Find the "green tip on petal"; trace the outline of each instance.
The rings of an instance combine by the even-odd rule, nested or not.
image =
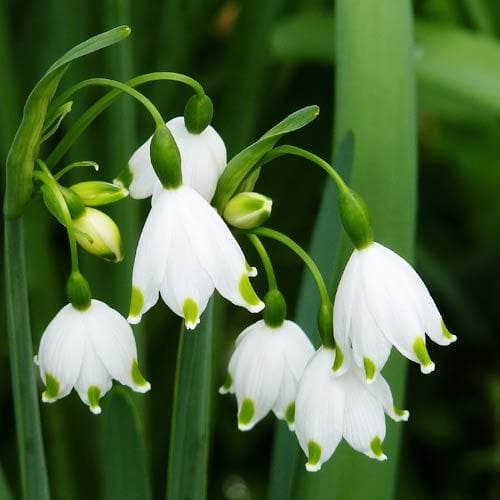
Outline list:
[[[229,391],[231,387],[233,382],[231,374],[228,372],[226,376],[226,378],[223,384],[219,389],[219,393],[222,394],[227,394]]]
[[[288,406],[285,412],[285,419],[288,425],[290,431],[294,431],[295,425],[295,402],[291,402]]]
[[[241,406],[238,416],[238,426],[239,430],[244,431],[250,430],[254,425],[252,421],[255,414],[255,409],[253,401],[249,398],[245,398]]]
[[[184,302],[183,307],[183,314],[185,321],[185,325],[187,329],[191,330],[195,329],[199,322],[199,311],[198,306],[195,300],[191,298],[187,298]]]
[[[144,303],[144,297],[141,290],[137,287],[133,286],[131,294],[131,301],[128,321],[132,323],[138,323],[140,320],[141,313]]]
[[[59,393],[60,385],[58,380],[54,376],[47,372],[45,374],[45,378],[46,390],[42,394],[42,402],[51,402],[55,401]]]
[[[409,412],[406,410],[401,409],[395,406],[393,406],[393,419],[396,421],[408,421],[409,417]]]
[[[335,357],[332,369],[334,373],[335,372],[339,371],[342,367],[344,362],[344,356],[342,350],[336,344],[335,349]]]
[[[368,455],[373,457],[371,458],[376,458],[377,460],[382,461],[387,459],[387,457],[383,452],[381,439],[377,436],[370,441],[370,447],[371,453]]]
[[[257,312],[261,311],[264,307],[263,303],[256,294],[249,280],[248,276],[245,272],[241,277],[239,284],[239,291],[241,296],[247,305],[248,310],[251,312]]]
[[[421,366],[421,372],[425,374],[431,373],[435,369],[435,365],[430,358],[429,354],[426,347],[424,339],[421,337],[417,337],[413,345],[413,350]]]
[[[321,467],[320,460],[322,451],[320,445],[316,442],[312,440],[308,442],[308,461],[305,466],[307,471],[312,472],[318,471]]]
[[[131,376],[135,391],[143,393],[149,391],[151,387],[150,383],[145,379],[139,369],[138,365],[137,360],[134,360],[132,364],[131,371]]]
[[[363,357],[363,362],[366,380],[367,383],[371,383],[375,380],[376,374],[376,367],[374,363],[371,359],[367,357]]]
[[[93,414],[100,414],[102,410],[99,404],[99,400],[101,393],[100,388],[96,386],[90,386],[87,392],[87,396],[89,404],[90,409]]]
[[[457,337],[450,332],[447,328],[443,320],[441,320],[441,329],[443,338],[444,338],[450,343],[452,343],[456,341],[457,339]]]

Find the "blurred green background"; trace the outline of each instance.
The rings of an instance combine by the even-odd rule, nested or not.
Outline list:
[[[435,297],[450,330],[458,335],[459,341],[448,349],[430,348],[438,370],[425,378],[413,363],[409,368],[406,403],[412,414],[404,427],[396,499],[500,499],[500,365],[498,361],[500,306],[500,3],[494,0],[420,0],[415,2],[419,158],[417,267]],[[90,35],[119,24],[130,24],[133,34],[121,44],[73,64],[60,88],[86,77],[105,76],[123,80],[140,73],[159,70],[185,72],[200,80],[215,103],[214,125],[226,142],[230,158],[295,108],[317,103],[322,111],[317,120],[289,140],[326,158],[331,158],[335,86],[333,2],[318,0],[256,0],[252,1],[172,0],[142,2],[129,0],[20,2],[0,0],[0,153],[4,159],[20,119],[23,102],[36,81],[60,54]],[[264,497],[268,479],[274,422],[269,416],[250,433],[237,432],[235,399],[215,395],[223,377],[235,337],[253,319],[243,311],[218,302],[216,310],[214,395],[209,479],[209,499],[248,500]],[[61,500],[105,498],[107,446],[110,426],[100,417],[94,417],[73,394],[54,405],[42,405],[42,424],[53,498]],[[147,396],[133,395],[142,427],[153,499],[164,497],[174,371],[180,323],[161,303],[136,331],[144,371],[154,388]],[[70,263],[63,231],[34,200],[25,217],[34,350],[45,326],[64,303],[64,282]],[[275,199],[271,224],[307,247],[326,178],[320,171],[288,158],[262,174],[256,189]],[[67,157],[71,160],[96,160],[102,167],[97,177],[109,180],[118,174],[132,152],[152,133],[150,118],[130,100],[123,96],[87,131]],[[81,259],[95,295],[127,314],[133,250],[150,202],[126,200],[109,210],[120,224],[127,251],[124,263],[114,266],[89,258]],[[16,499],[20,495],[6,336],[0,336],[0,462]],[[302,267],[292,254],[270,242],[268,247],[291,310],[295,308]],[[190,92],[177,84],[160,82],[143,88],[167,118],[179,115]],[[104,92],[97,88],[79,94],[65,127]],[[250,263],[259,263],[251,248],[245,246]],[[260,276],[255,287],[264,291],[264,278]],[[75,174],[73,180],[88,178],[87,172]]]

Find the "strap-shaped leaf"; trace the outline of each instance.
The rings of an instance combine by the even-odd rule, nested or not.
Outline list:
[[[6,181],[5,214],[9,217],[19,217],[30,199],[32,191],[32,174],[40,143],[48,106],[54,95],[61,79],[69,64],[79,58],[114,44],[120,41],[130,34],[130,29],[126,26],[121,26],[95,36],[74,47],[54,63],[35,87],[28,97],[24,107],[22,120],[8,154],[6,168]]]
[[[226,204],[236,193],[240,191],[240,187],[245,179],[252,169],[265,154],[272,149],[278,140],[286,134],[300,129],[315,119],[319,113],[319,108],[316,106],[307,106],[291,114],[267,132],[257,141],[246,148],[233,158],[228,164],[219,180],[213,202],[214,205],[221,214]]]

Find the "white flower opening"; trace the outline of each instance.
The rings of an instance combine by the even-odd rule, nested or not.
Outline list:
[[[81,311],[69,304],[63,307],[49,324],[43,334],[35,361],[39,367],[41,377],[47,389],[42,394],[43,402],[53,402],[68,395],[74,387],[82,400],[95,415],[102,412],[98,401],[112,387],[112,378],[138,392],[144,393],[150,389],[150,384],[143,377],[138,367],[136,345],[131,327],[119,313],[101,301],[93,299],[88,309]]]
[[[351,351],[355,364],[364,370],[367,382],[373,382],[387,360],[393,345],[407,358],[420,364],[422,373],[431,373],[435,367],[427,351],[426,344],[426,335],[439,345],[448,345],[457,339],[446,329],[441,316],[426,286],[412,267],[402,257],[380,244],[374,243],[364,249],[354,251],[350,258],[342,276],[335,299],[334,308],[334,335],[337,346],[343,356],[343,360],[338,359],[334,370],[340,375],[348,369]]]
[[[223,141],[216,131],[209,125],[201,134],[192,134],[186,129],[183,116],[171,119],[166,124],[176,143],[180,153],[183,183],[191,187],[201,194],[206,200],[210,202],[215,192],[217,182],[227,163],[227,155],[225,146]],[[142,199],[151,196],[156,200],[156,195],[163,188],[151,164],[150,153],[151,136],[131,157],[128,164],[132,178],[131,182],[128,188],[131,198]]]
[[[386,460],[387,456],[383,453],[382,446],[386,431],[384,412],[396,421],[407,421],[410,413],[395,407],[389,386],[381,374],[372,385],[366,385],[362,371],[354,365],[341,376],[334,375],[331,368],[335,358],[335,350],[321,347],[308,364],[300,381],[296,401],[296,419],[295,432],[301,447],[308,458],[305,468],[312,472],[319,470],[324,462],[330,458],[343,437],[353,449],[377,460]]]
[[[265,306],[255,293],[248,278],[257,274],[255,268],[249,267],[236,240],[214,208],[199,194],[189,186],[183,185],[176,189],[160,191],[146,221],[137,248],[133,272],[133,287],[129,322],[138,323],[144,313],[156,303],[160,294],[165,303],[177,314],[185,319],[186,328],[193,329],[198,325],[200,316],[215,288],[228,300],[253,312],[260,312]]]
[[[291,321],[285,320],[281,326],[274,328],[266,325],[264,320],[260,320],[245,329],[236,339],[236,347],[229,364],[227,381],[218,391],[222,394],[235,392],[238,404],[238,428],[243,431],[250,430],[272,410],[278,418],[286,421],[291,431],[295,428],[295,402],[298,384],[307,363],[314,353],[314,349],[309,339],[298,325]]]

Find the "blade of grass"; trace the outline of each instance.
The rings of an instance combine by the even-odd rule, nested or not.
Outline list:
[[[376,238],[411,260],[413,256],[416,208],[416,124],[414,66],[412,57],[412,18],[410,1],[390,0],[355,3],[348,0],[337,0],[336,7],[337,72],[335,136],[338,141],[349,130],[353,131],[356,143],[351,185],[366,199],[371,215]],[[320,500],[334,498],[349,500],[361,499],[386,500],[393,498],[397,474],[398,451],[401,426],[389,425],[387,438],[383,444],[389,458],[385,464],[375,463],[344,445],[337,450],[332,460],[324,466],[320,472],[313,474],[302,472],[298,498]],[[403,357],[395,354],[383,372],[391,385],[396,402],[402,403],[407,365]],[[351,249],[344,236],[340,264],[341,269]]]
[[[170,438],[166,500],[203,500],[207,498],[207,470],[209,443],[209,428],[210,402],[212,398],[212,387],[213,309],[213,297],[209,303],[198,328],[193,332],[187,332],[183,326],[181,333],[176,370],[172,422]]]
[[[3,468],[0,466],[0,499],[5,500],[11,500],[13,499],[12,494],[9,487]]]
[[[116,387],[106,398],[103,413],[103,419],[101,433],[101,462],[103,469],[104,490],[103,495],[104,500],[147,500],[151,498],[151,493],[146,469],[144,444],[142,438],[139,418],[128,390],[122,387]]]
[[[21,478],[22,497],[26,500],[49,500],[50,496],[40,422],[39,406],[36,387],[30,326],[24,245],[23,224],[21,219],[11,220],[5,217],[4,224],[5,243],[6,295],[6,303],[12,387],[16,422],[16,429]]]

